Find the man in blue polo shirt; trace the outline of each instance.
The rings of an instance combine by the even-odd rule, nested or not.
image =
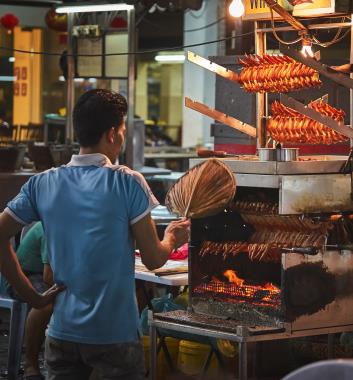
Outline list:
[[[134,254],[135,242],[140,250],[142,260],[149,269],[158,268],[165,263],[171,250],[185,243],[189,235],[189,222],[185,220],[173,222],[167,227],[163,240],[159,240],[150,212],[158,203],[141,175],[123,166],[113,165],[121,150],[124,141],[127,106],[125,98],[109,90],[91,90],[81,96],[74,109],[73,120],[76,136],[81,146],[79,155],[74,155],[69,164],[34,176],[26,183],[0,216],[0,264],[1,271],[22,297],[37,307],[47,304],[57,295],[46,341],[46,359],[49,380],[74,380],[87,379],[91,368],[95,368],[103,379],[144,379],[142,346],[140,340],[134,280]],[[24,278],[8,242],[9,238],[23,226],[36,220],[42,221],[48,244],[49,258],[57,287],[52,288],[44,295],[38,295]]]

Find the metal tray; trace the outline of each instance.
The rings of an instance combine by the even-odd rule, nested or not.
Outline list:
[[[320,174],[339,173],[341,169],[348,157],[346,156],[305,156],[305,161],[279,162],[271,161],[258,161],[257,156],[252,156],[250,160],[245,160],[233,158],[228,158],[220,159],[235,173],[255,174],[272,175]],[[190,168],[200,163],[206,159],[196,158],[194,159],[190,159]]]

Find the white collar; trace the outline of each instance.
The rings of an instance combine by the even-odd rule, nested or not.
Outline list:
[[[66,165],[69,166],[95,166],[99,167],[108,166],[112,166],[112,164],[109,158],[103,154],[99,153],[94,153],[90,154],[86,154],[72,155],[71,161]]]

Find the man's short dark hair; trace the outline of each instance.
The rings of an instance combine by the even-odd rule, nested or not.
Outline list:
[[[78,100],[73,111],[73,124],[77,140],[82,147],[96,146],[104,133],[112,127],[118,128],[122,125],[124,117],[127,113],[127,100],[120,94],[110,90],[100,89],[95,89],[84,93]]]

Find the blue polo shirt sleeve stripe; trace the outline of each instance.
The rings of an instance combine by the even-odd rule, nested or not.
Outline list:
[[[5,211],[13,218],[20,223],[26,225],[39,220],[38,213],[35,204],[35,200],[32,193],[31,189],[34,178],[33,177],[23,185],[18,195],[12,200],[7,204]]]
[[[129,217],[130,225],[134,224],[151,212],[151,210],[159,205],[159,203],[153,194],[143,176],[139,173],[131,172],[132,176],[131,186],[128,195],[129,201],[128,203],[130,207],[129,210]]]

